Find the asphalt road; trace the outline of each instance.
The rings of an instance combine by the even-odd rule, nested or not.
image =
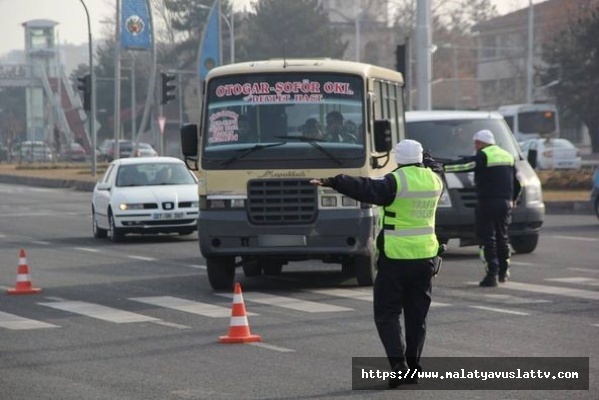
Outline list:
[[[418,399],[595,399],[599,397],[599,245],[599,223],[593,215],[549,215],[536,252],[513,257],[513,280],[498,288],[480,288],[475,284],[484,274],[475,248],[449,248],[441,275],[435,279],[434,302],[429,317],[424,357],[590,357],[590,391],[502,391],[432,390],[431,381],[403,387],[399,391],[351,391],[352,357],[380,357],[384,354],[372,322],[371,289],[356,287],[354,281],[341,275],[337,268],[316,263],[295,263],[278,277],[246,278],[238,271],[252,332],[264,338],[258,345],[230,345],[218,343],[218,337],[228,332],[232,294],[212,292],[207,282],[204,260],[200,257],[196,235],[181,238],[176,236],[132,237],[121,245],[91,238],[90,192],[0,184],[0,398],[5,399],[213,399],[394,398],[405,395]],[[25,249],[32,283],[43,290],[37,295],[7,296],[6,290],[15,286],[19,249]],[[384,382],[373,385],[384,389]]]

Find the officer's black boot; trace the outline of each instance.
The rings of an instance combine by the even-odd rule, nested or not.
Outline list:
[[[394,363],[393,370],[396,375],[394,378],[389,379],[388,385],[390,389],[395,389],[400,385],[406,383],[404,379],[403,379],[409,369],[405,360],[398,361]]]
[[[498,286],[498,265],[492,263],[488,263],[490,264],[487,264],[487,271],[486,275],[483,279],[479,284],[479,286],[484,287],[494,287]]]
[[[509,260],[510,262],[509,258],[505,263],[503,263],[499,266],[498,275],[498,281],[501,283],[505,283],[510,276],[509,267]]]

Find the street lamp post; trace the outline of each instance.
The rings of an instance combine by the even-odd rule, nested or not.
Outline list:
[[[90,132],[92,140],[91,147],[91,153],[92,175],[95,179],[97,173],[96,158],[96,154],[95,154],[97,143],[95,124],[96,106],[96,89],[95,74],[93,64],[93,47],[90,18],[89,13],[86,5],[83,0],[80,1],[85,10],[88,28],[88,43],[89,63],[91,87],[91,108],[89,116],[88,114]]]
[[[355,36],[355,61],[359,62],[361,57],[360,58],[361,52],[360,53],[361,41],[361,24],[362,10],[356,13],[356,17],[353,21],[354,22]],[[352,22],[352,18],[349,18],[338,10],[331,8],[324,8],[323,11],[328,12],[332,12],[338,15],[348,22]]]

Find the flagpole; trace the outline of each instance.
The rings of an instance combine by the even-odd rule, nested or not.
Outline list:
[[[218,1],[218,19],[217,17],[218,22],[218,26],[219,46],[219,57],[222,64],[223,57],[223,53],[222,42],[223,42],[222,37],[223,39],[222,30],[222,24],[220,19],[222,15],[221,2],[220,0],[216,0]]]
[[[115,141],[114,148],[114,159],[119,158],[120,152],[119,140],[120,138],[120,107],[121,109],[120,100],[120,81],[121,77],[120,70],[120,49],[121,45],[120,41],[121,37],[121,9],[120,0],[116,0],[115,49],[114,54],[115,60],[114,67],[115,71],[114,94],[114,137]]]

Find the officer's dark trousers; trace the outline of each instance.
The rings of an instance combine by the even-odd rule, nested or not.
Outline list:
[[[391,260],[382,255],[378,259],[378,272],[374,286],[374,317],[377,330],[381,341],[384,347],[392,369],[396,370],[415,369],[421,370],[419,362],[424,344],[426,332],[426,318],[431,302],[432,278],[433,264],[432,260]],[[400,317],[403,310],[405,325],[405,343],[401,332]]]
[[[486,262],[488,274],[496,275],[499,269],[507,268],[507,263],[510,257],[509,241],[508,234],[508,228],[511,218],[511,209],[509,200],[498,198],[479,198],[476,210],[476,231],[480,244],[483,248],[484,258]]]

